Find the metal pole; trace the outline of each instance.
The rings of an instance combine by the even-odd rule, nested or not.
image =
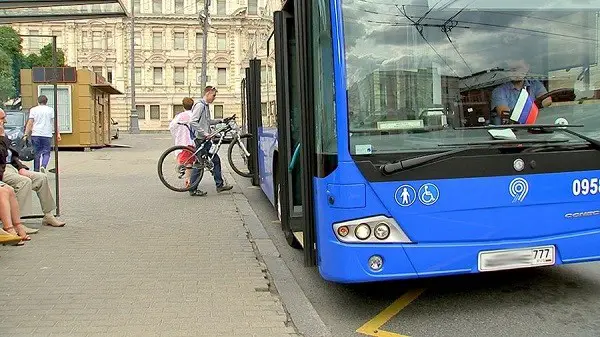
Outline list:
[[[209,26],[209,9],[211,1],[209,0],[204,0],[204,11],[203,34],[203,41],[202,60],[202,64],[201,83],[202,87],[201,90],[204,90],[207,84],[207,38]],[[202,19],[202,15],[199,15],[200,22]]]
[[[60,216],[60,201],[59,174],[60,174],[58,158],[58,138],[57,136],[60,131],[59,129],[58,116],[58,106],[57,81],[58,77],[57,52],[57,37],[52,35],[52,54],[53,74],[52,81],[53,85],[54,125],[55,134],[54,139],[54,149],[55,183],[56,211],[56,216]]]
[[[131,89],[131,100],[130,129],[130,133],[134,134],[138,134],[140,132],[139,127],[139,123],[136,106],[135,99],[135,10],[134,5],[135,1],[131,0],[131,25],[130,48],[130,65],[131,81],[130,85]]]

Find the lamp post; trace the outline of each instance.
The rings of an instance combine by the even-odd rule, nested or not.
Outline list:
[[[131,28],[130,45],[130,74],[131,101],[130,120],[130,126],[129,131],[133,134],[137,134],[140,132],[139,127],[139,123],[136,105],[135,98],[135,5],[134,7],[135,1],[131,0]]]

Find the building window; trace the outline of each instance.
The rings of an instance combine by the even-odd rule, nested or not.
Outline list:
[[[249,15],[257,15],[258,13],[258,5],[257,0],[248,0],[248,7],[247,11]]]
[[[72,117],[71,104],[72,100],[71,93],[71,86],[63,86],[59,85],[57,88],[57,99],[58,97],[57,107],[59,127],[59,131],[62,133],[72,133]],[[53,86],[51,85],[39,85],[38,88],[38,96],[45,95],[48,99],[47,105],[53,107],[54,103]]]
[[[135,70],[135,84],[137,85],[141,85],[142,83],[142,68],[140,67],[136,67]]]
[[[263,116],[267,116],[268,114],[267,107],[267,103],[263,102],[262,104],[261,102],[261,115]]]
[[[223,117],[223,105],[214,105],[214,114],[213,119],[222,119]]]
[[[145,105],[136,105],[136,110],[138,117],[138,119],[144,119],[146,118],[145,113]]]
[[[81,43],[82,49],[87,49],[88,44],[89,40],[88,39],[88,33],[86,32],[82,32],[81,35]]]
[[[203,34],[201,33],[196,33],[196,50],[200,51],[201,49],[202,51],[203,41]]]
[[[57,47],[60,48],[65,48],[63,47],[62,46],[62,42],[63,44],[62,37],[62,32],[60,31],[52,31],[51,34],[52,35],[57,37]]]
[[[153,10],[152,12],[155,14],[162,14],[162,0],[152,0]]]
[[[178,114],[184,111],[184,109],[183,105],[173,105],[173,117],[174,117]]]
[[[134,0],[134,12],[137,13],[141,13],[141,0]]]
[[[163,83],[163,68],[161,67],[154,67],[153,71],[154,83],[156,85],[162,85]]]
[[[174,84],[177,85],[181,85],[185,84],[185,74],[184,67],[175,67],[174,70]]]
[[[113,36],[112,32],[106,32],[107,44],[107,49],[114,49],[114,43]]]
[[[185,50],[185,34],[182,32],[175,32],[174,37],[174,49],[177,50]]]
[[[150,105],[150,119],[157,120],[161,119],[160,118],[160,105]]]
[[[134,42],[135,46],[141,46],[142,42],[142,36],[141,32],[138,31],[134,33]]]
[[[226,15],[226,0],[217,0],[217,15]]]
[[[102,71],[102,67],[100,66],[93,66],[92,69],[93,72],[98,75],[103,76]]]
[[[113,72],[112,67],[107,67],[107,78],[106,78],[109,83],[113,83]]]
[[[201,85],[202,84],[201,79],[202,69],[203,68],[199,67],[197,68],[196,69],[196,83],[197,85]],[[209,77],[207,73],[207,83],[211,82],[210,81],[210,75]]]
[[[217,84],[220,85],[226,85],[227,83],[227,69],[225,68],[218,68]]]
[[[93,31],[92,34],[92,46],[93,50],[101,50],[102,48],[102,43],[103,41],[102,36],[102,32],[100,31]]]
[[[261,82],[262,84],[266,83],[266,66],[262,65],[264,66],[261,66]]]
[[[38,51],[40,48],[40,42],[39,37],[35,36],[30,36],[29,39],[30,49],[33,51]],[[38,35],[40,34],[39,30],[29,30],[29,35]]]
[[[175,0],[175,13],[178,14],[183,14],[184,12],[184,0]]]
[[[217,48],[221,51],[226,50],[226,34],[222,33],[218,33],[220,34],[217,34],[218,44]]]
[[[156,50],[161,50],[163,49],[162,42],[162,33],[160,32],[153,32],[153,49]]]

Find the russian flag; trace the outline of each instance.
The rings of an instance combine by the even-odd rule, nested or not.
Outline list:
[[[538,114],[538,108],[534,101],[525,88],[523,88],[518,98],[512,113],[510,119],[521,124],[534,124],[537,118]]]

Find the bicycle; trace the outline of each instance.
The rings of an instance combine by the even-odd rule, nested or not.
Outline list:
[[[199,139],[195,137],[192,127],[187,123],[177,123],[180,125],[186,126],[194,140],[195,146],[176,145],[169,148],[163,152],[158,161],[158,173],[160,181],[168,188],[177,192],[186,192],[196,187],[200,182],[204,175],[204,171],[207,170],[213,175],[214,165],[212,161],[213,157],[217,154],[222,144],[225,134],[231,131],[233,136],[227,152],[228,161],[233,170],[242,177],[252,177],[253,173],[249,170],[250,164],[251,156],[242,140],[253,137],[248,133],[242,134],[239,127],[235,121],[236,115],[223,119],[224,126],[216,129],[203,139]],[[165,173],[173,171],[173,165],[177,181],[186,180],[184,187],[177,187],[173,184],[169,183],[165,177]],[[233,152],[236,147],[241,150],[241,159],[246,170],[240,169],[235,162]],[[193,181],[187,181],[191,178],[193,170],[197,170],[197,178]],[[169,160],[165,159],[171,154],[175,154],[175,160]],[[208,151],[204,150],[208,147]]]

